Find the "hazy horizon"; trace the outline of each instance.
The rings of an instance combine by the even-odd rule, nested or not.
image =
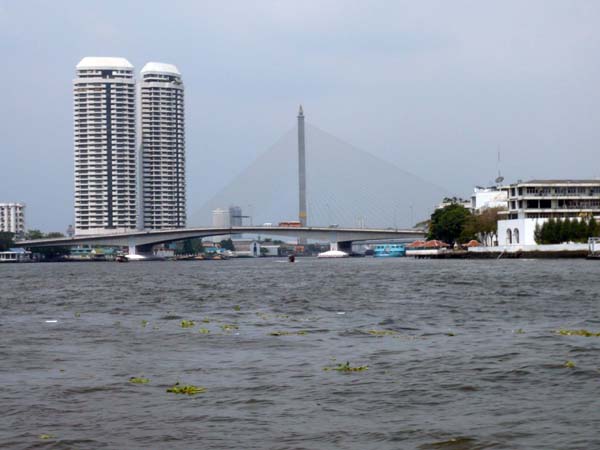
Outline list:
[[[188,212],[190,218],[295,125],[298,104],[302,103],[309,122],[347,142],[442,188],[453,195],[468,196],[474,185],[487,185],[497,176],[497,151],[501,151],[501,170],[507,182],[532,178],[597,178],[600,174],[593,160],[600,137],[597,123],[600,110],[599,94],[600,4],[582,1],[426,2],[383,1],[371,4],[355,1],[305,2],[298,4],[270,1],[256,2],[212,2],[172,1],[167,9],[159,2],[110,1],[99,3],[0,0],[0,47],[5,70],[0,71],[2,98],[0,117],[2,176],[0,201],[20,201],[27,204],[27,227],[62,232],[73,222],[73,155],[72,84],[76,65],[84,56],[120,56],[129,59],[138,73],[148,60],[175,64],[180,69],[186,89]],[[287,197],[298,189],[294,178],[285,185]],[[307,142],[307,157],[310,162],[311,148]]]

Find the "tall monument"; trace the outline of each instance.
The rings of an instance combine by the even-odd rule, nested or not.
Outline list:
[[[298,163],[299,177],[299,221],[303,227],[307,226],[307,213],[306,190],[306,171],[305,148],[305,136],[304,117],[302,105],[299,106],[298,121],[298,157],[299,165]],[[307,239],[299,239],[299,244],[305,244]]]

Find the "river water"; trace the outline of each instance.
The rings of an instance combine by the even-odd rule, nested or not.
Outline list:
[[[373,259],[322,260],[301,258],[294,264],[278,259],[265,259],[200,262],[23,264],[0,266],[0,448],[109,449],[528,449],[600,449],[600,337],[563,336],[556,333],[560,328],[599,331],[600,265],[587,261],[502,260],[496,261]],[[204,387],[206,392],[190,396],[165,391],[177,382]],[[348,362],[351,367],[368,366],[366,370],[351,372],[324,370]],[[130,377],[147,377],[147,384],[131,384]],[[182,329],[181,320],[194,320],[194,326]]]

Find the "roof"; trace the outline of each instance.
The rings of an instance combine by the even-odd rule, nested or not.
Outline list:
[[[181,76],[181,74],[175,65],[171,64],[156,62],[149,62],[142,68],[141,72],[142,74],[147,73],[160,73],[173,74]]]
[[[133,69],[134,67],[127,59],[119,57],[85,57],[77,64],[76,69],[80,70],[81,69],[101,68],[110,69]]]
[[[519,185],[531,184],[540,185],[547,185],[568,184],[566,185],[575,184],[600,184],[600,179],[583,179],[579,180],[569,179],[549,179],[547,180],[531,180],[523,182],[518,182],[514,184]]]

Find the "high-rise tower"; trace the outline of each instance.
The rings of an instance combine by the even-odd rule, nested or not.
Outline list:
[[[307,226],[307,213],[306,190],[306,171],[305,148],[305,139],[304,116],[302,107],[300,104],[298,116],[298,157],[299,165],[298,163],[299,175],[299,220],[303,227]]]
[[[101,57],[85,57],[76,66],[77,78],[73,81],[74,107],[75,198],[75,229],[77,234],[93,234],[131,230],[136,228],[136,145],[135,84],[133,67],[125,58]]]
[[[159,229],[182,228],[186,226],[185,142],[184,115],[184,87],[180,73],[175,65],[153,62],[148,62],[141,71],[142,79],[140,85],[141,111],[142,209],[143,226],[146,229]]]

